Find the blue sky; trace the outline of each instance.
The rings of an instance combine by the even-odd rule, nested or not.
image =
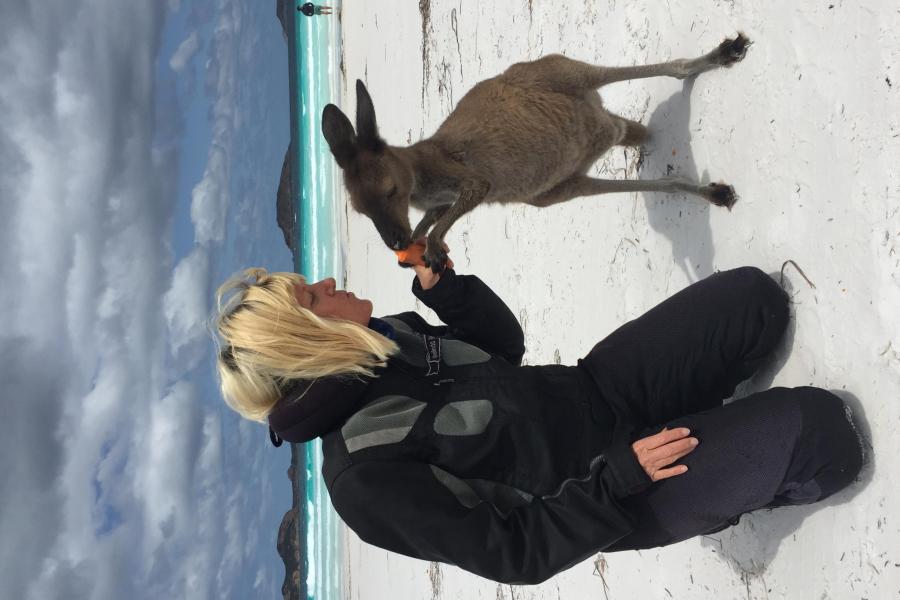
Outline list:
[[[289,131],[286,47],[272,2],[248,0],[159,0],[127,3],[116,0],[31,0],[0,5],[0,191],[0,319],[0,386],[5,414],[0,423],[0,598],[278,597],[284,572],[275,548],[278,523],[290,504],[287,450],[270,448],[264,426],[241,421],[222,404],[215,386],[212,344],[206,327],[216,286],[231,272],[251,265],[290,271],[292,260],[275,223],[275,193]]]

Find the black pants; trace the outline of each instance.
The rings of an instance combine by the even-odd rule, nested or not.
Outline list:
[[[610,405],[617,417],[616,436],[632,441],[658,432],[662,427],[688,427],[701,444],[678,463],[689,466],[687,473],[654,483],[645,491],[625,499],[622,504],[634,516],[636,529],[607,551],[646,548],[670,544],[724,527],[743,513],[764,507],[816,502],[852,483],[862,464],[861,446],[840,398],[818,388],[774,388],[722,406],[722,402],[733,394],[736,385],[752,375],[781,338],[789,318],[787,294],[767,275],[758,269],[747,267],[716,274],[681,291],[636,320],[627,323],[597,345],[580,363],[598,384],[601,399]]]

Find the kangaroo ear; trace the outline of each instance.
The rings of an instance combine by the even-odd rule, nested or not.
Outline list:
[[[323,110],[322,119],[322,132],[329,145],[330,149],[338,164],[343,170],[355,159],[357,152],[357,139],[350,121],[346,115],[333,104],[327,104]]]
[[[381,151],[384,147],[385,143],[379,136],[378,132],[374,106],[371,98],[366,88],[360,79],[356,81],[357,100],[357,106],[356,125],[358,134],[359,144],[365,148],[377,152]]]

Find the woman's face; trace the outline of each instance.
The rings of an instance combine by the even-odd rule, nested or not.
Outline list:
[[[372,313],[372,304],[369,300],[358,298],[352,293],[336,289],[336,283],[334,278],[327,278],[315,283],[295,284],[294,289],[294,294],[297,301],[301,306],[310,310],[319,317],[344,319],[367,326]]]

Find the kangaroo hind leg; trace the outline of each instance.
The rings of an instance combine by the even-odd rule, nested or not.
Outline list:
[[[533,85],[572,95],[579,94],[586,90],[599,88],[610,83],[627,80],[663,76],[684,79],[716,68],[729,67],[743,59],[752,42],[741,33],[734,38],[726,39],[708,54],[692,59],[677,59],[662,63],[624,67],[611,67],[599,66],[568,58],[560,54],[552,54],[533,61],[513,64],[503,75],[510,82],[521,85]]]
[[[682,192],[692,194],[705,199],[715,205],[731,209],[737,200],[734,190],[730,185],[719,183],[703,185],[675,178],[666,178],[654,180],[610,180],[593,178],[583,175],[575,175],[545,192],[525,202],[536,207],[545,207],[578,197],[612,193],[647,192],[675,193]]]

